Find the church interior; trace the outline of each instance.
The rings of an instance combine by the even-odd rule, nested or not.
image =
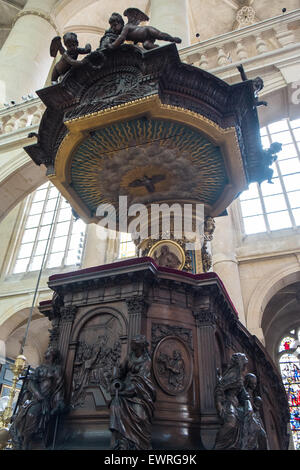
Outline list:
[[[14,382],[13,365],[19,355],[23,355],[33,371],[42,365],[50,341],[63,347],[63,339],[56,340],[55,309],[65,313],[67,325],[73,307],[81,312],[77,323],[64,329],[64,335],[70,334],[65,363],[75,374],[67,373],[67,387],[74,387],[71,406],[80,407],[66,418],[65,431],[50,430],[48,441],[67,442],[66,434],[76,436],[68,448],[76,448],[82,437],[94,432],[94,422],[99,421],[99,433],[86,442],[89,448],[97,448],[96,441],[103,438],[102,448],[108,447],[107,414],[100,398],[94,390],[84,398],[81,383],[87,370],[79,367],[79,348],[75,354],[75,336],[84,344],[93,327],[103,335],[95,339],[100,351],[109,348],[109,362],[122,342],[122,356],[126,355],[126,334],[138,350],[140,346],[133,334],[144,334],[151,343],[157,398],[157,408],[164,418],[154,421],[154,449],[169,445],[160,429],[174,429],[167,423],[175,398],[187,417],[181,434],[174,430],[174,442],[195,443],[198,408],[187,410],[183,395],[190,401],[198,382],[215,383],[215,365],[224,371],[231,353],[246,353],[254,371],[255,355],[265,354],[280,378],[287,397],[287,435],[270,436],[280,425],[267,417],[265,424],[271,449],[300,450],[300,0],[136,0],[133,4],[127,0],[0,0],[0,410],[3,414],[14,386],[14,405],[22,386],[22,381]],[[169,247],[178,262],[159,269],[164,249],[135,243],[128,231],[102,229],[97,222],[94,210],[101,190],[105,201],[113,201],[118,188],[132,196],[132,203],[143,203],[155,193],[160,202],[167,187],[171,196],[179,191],[182,200],[200,185],[207,205],[212,208],[213,230],[208,232],[206,257],[190,261],[179,243],[170,242]],[[50,43],[56,37],[75,32],[81,49],[88,43],[94,52],[109,27],[109,20],[113,12],[122,13],[133,6],[146,14],[150,25],[182,41],[158,40],[157,47],[135,55],[127,44],[112,49],[102,65],[100,51],[96,59],[101,65],[75,67],[62,78],[54,82],[54,70],[62,55],[50,56]],[[236,338],[229,346],[220,340],[220,351],[225,351],[191,388],[191,383],[206,353],[214,355],[207,331],[211,327],[211,319],[198,331],[196,325],[203,324],[204,307],[194,293],[198,288],[215,308],[222,326],[222,308],[228,318],[236,312],[239,324]],[[115,66],[123,59],[118,86],[130,87],[135,79],[129,68],[144,62],[152,81],[145,75],[138,102],[130,94],[125,107],[120,90],[113,91],[101,67]],[[218,426],[213,411],[214,405],[200,384],[201,448],[212,449]],[[126,132],[139,133],[143,125],[143,137],[172,136],[172,145],[159,150],[147,144],[142,153],[144,167],[140,172],[139,153],[123,150],[132,143]],[[252,167],[259,159],[255,138],[248,135],[256,124],[264,153],[277,142],[282,145],[270,164],[272,177],[259,179]],[[231,102],[237,116],[244,107],[247,125],[239,127],[245,144],[239,147],[229,118],[223,126],[223,96],[237,90]],[[167,381],[162,374],[163,357],[172,352],[179,365],[180,354],[186,366],[182,382]],[[199,142],[206,150],[206,165],[213,165],[212,170],[200,169],[199,182],[194,169],[197,161],[184,156]],[[169,90],[167,71],[157,93],[152,88],[159,61],[169,62],[178,75],[170,79]],[[199,117],[197,90],[193,80],[207,80],[207,116]],[[102,163],[95,180],[90,175],[98,163],[94,150],[102,146],[110,151],[109,163]],[[249,87],[258,77],[263,81],[255,96],[256,110],[248,104]],[[172,305],[182,318],[181,323],[168,324]],[[55,129],[63,118],[69,134],[60,134]],[[188,302],[194,302],[194,327],[187,311]],[[105,110],[97,106],[106,92],[110,93]],[[169,301],[163,300],[163,288],[172,290],[174,297]],[[188,87],[193,90],[195,107],[189,109]],[[143,291],[148,293],[148,314],[144,312]],[[105,401],[107,373],[101,365]],[[134,300],[125,297],[135,282]],[[115,311],[133,311],[129,320]],[[96,411],[87,418],[89,407],[93,399]],[[57,155],[54,165],[45,146]],[[102,296],[102,275],[109,294]],[[211,141],[204,134],[218,143],[217,149],[210,149]],[[82,435],[73,431],[77,425],[84,430]],[[173,132],[183,133],[181,143]],[[231,182],[223,193],[227,176]],[[116,116],[111,107],[119,105]],[[264,402],[264,391],[262,386],[259,392]],[[190,358],[196,357],[193,371]],[[154,177],[156,167],[162,175]],[[93,372],[94,384],[99,370]],[[97,126],[106,125],[103,132]],[[167,332],[159,324],[160,318]]]

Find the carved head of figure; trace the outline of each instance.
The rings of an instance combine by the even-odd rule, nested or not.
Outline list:
[[[131,344],[131,349],[137,357],[139,357],[145,353],[149,344],[145,336],[143,335],[137,335],[132,339]]]
[[[244,384],[247,391],[248,389],[253,391],[256,389],[257,385],[257,378],[254,374],[250,373],[247,373],[244,380]]]
[[[282,144],[277,142],[273,142],[270,146],[269,150],[272,155],[274,155],[278,153],[282,150]]]
[[[44,362],[47,364],[57,365],[60,364],[61,358],[59,350],[51,347],[49,347],[46,352],[44,356]]]
[[[264,87],[264,83],[261,77],[257,77],[253,80],[253,84],[254,92],[256,93],[260,92]]]
[[[109,20],[110,28],[111,26],[111,31],[115,34],[119,35],[121,32],[124,26],[124,21],[122,17],[119,13],[113,12]]]
[[[68,51],[69,50],[75,50],[78,46],[79,43],[78,42],[77,36],[75,33],[71,32],[68,32],[64,34],[63,39],[65,45]]]

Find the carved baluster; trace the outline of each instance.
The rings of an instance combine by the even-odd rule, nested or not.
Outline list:
[[[18,119],[17,124],[17,128],[23,128],[27,127],[28,123],[28,116],[27,112],[23,112],[19,118]]]
[[[295,35],[293,30],[288,29],[288,25],[286,24],[281,24],[280,26],[276,26],[274,29],[276,34],[276,38],[282,47],[286,46],[295,42]]]
[[[259,35],[257,35],[256,38],[256,47],[258,54],[262,54],[268,51],[268,46],[265,40]]]
[[[4,125],[3,130],[4,130],[4,134],[7,133],[13,132],[15,129],[16,124],[15,117],[16,116],[10,116],[9,118]]]
[[[224,50],[223,48],[219,48],[218,51],[218,65],[220,66],[227,65],[228,63],[228,59],[227,55]]]
[[[246,60],[248,58],[248,54],[246,49],[242,41],[238,41],[236,44],[237,48],[236,50],[237,56],[240,61]]]
[[[209,64],[208,61],[207,56],[206,54],[202,54],[200,59],[199,66],[201,68],[205,70],[206,70],[209,68]]]

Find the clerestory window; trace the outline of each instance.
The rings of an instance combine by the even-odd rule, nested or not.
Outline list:
[[[300,119],[292,121],[285,119],[269,125],[261,129],[261,135],[263,147],[267,149],[274,142],[278,142],[282,144],[282,151],[278,154],[278,158],[271,168],[274,170],[272,185],[265,181],[260,185],[256,183],[252,183],[247,191],[243,192],[240,198],[240,202],[243,219],[245,234],[248,235],[265,232],[271,232],[285,228],[295,229],[300,226]]]
[[[84,243],[86,231],[86,224],[79,218],[76,222],[73,216],[71,207],[53,184],[47,182],[40,187],[29,197],[24,222],[22,229],[19,246],[13,269],[14,274],[40,270],[42,263],[44,268],[61,268],[69,266],[77,266],[81,264]]]

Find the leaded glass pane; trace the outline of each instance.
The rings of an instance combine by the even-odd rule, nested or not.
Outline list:
[[[299,328],[297,334],[286,335],[281,341],[279,347],[279,364],[282,377],[288,400],[290,413],[290,420],[292,433],[295,449],[300,451],[300,365],[299,356],[295,351],[295,347],[299,344],[299,340],[297,341],[300,329]]]

